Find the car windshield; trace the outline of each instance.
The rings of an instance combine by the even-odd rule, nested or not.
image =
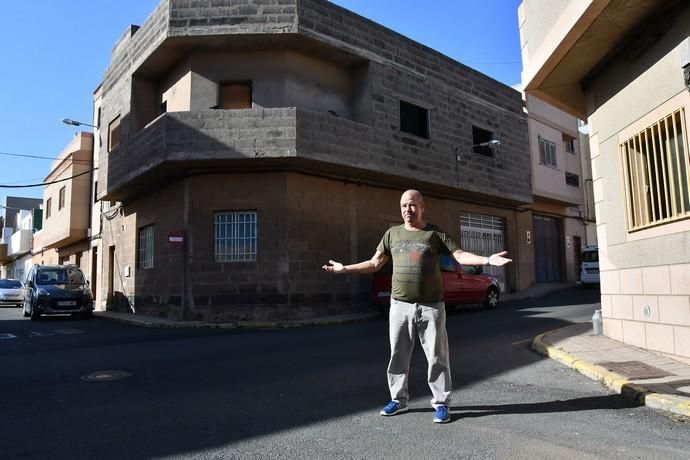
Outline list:
[[[585,262],[599,262],[598,251],[586,251],[582,253],[582,261]]]
[[[59,267],[57,268],[44,268],[38,271],[36,278],[37,285],[56,284],[85,284],[84,277],[79,269],[70,267]]]
[[[4,280],[0,280],[0,289],[17,289],[22,288],[22,283],[17,280],[12,280],[2,279]]]

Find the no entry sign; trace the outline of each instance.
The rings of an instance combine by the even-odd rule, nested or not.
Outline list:
[[[183,231],[171,231],[168,235],[168,239],[169,247],[174,248],[181,248],[184,244],[185,239],[185,235]]]

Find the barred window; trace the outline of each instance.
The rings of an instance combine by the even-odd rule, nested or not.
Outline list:
[[[154,267],[154,233],[155,225],[148,225],[139,229],[138,234],[138,256],[137,261],[139,269],[149,269]]]
[[[235,212],[215,212],[214,223],[214,254],[216,262],[247,262],[256,261],[257,253],[257,211],[237,211]]]
[[[626,218],[628,232],[690,216],[690,176],[689,178],[685,109],[679,109],[664,117],[619,145],[627,210]]]
[[[539,158],[540,164],[556,168],[557,167],[556,152],[556,144],[545,139],[539,136]]]

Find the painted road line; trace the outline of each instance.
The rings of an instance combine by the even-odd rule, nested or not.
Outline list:
[[[17,336],[13,334],[9,333],[0,333],[0,340],[12,339],[17,338]]]

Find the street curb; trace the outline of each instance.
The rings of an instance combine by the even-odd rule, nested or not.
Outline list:
[[[107,311],[103,312],[94,312],[94,316],[105,319],[136,326],[150,328],[195,329],[203,328],[216,329],[244,329],[257,330],[280,329],[338,324],[361,321],[379,317],[379,312],[374,312],[356,315],[347,315],[321,318],[308,320],[280,322],[241,321],[230,323],[211,322],[199,321],[185,321],[163,320],[153,317],[142,318],[143,315],[137,316],[133,314],[126,316],[121,316]]]
[[[601,366],[588,362],[573,354],[568,353],[545,342],[544,337],[557,331],[559,329],[546,332],[534,337],[532,344],[532,349],[579,372],[593,380],[601,382],[610,389],[630,400],[652,408],[662,410],[690,418],[690,399],[672,395],[655,393],[636,383],[630,381],[624,377],[608,370]]]

